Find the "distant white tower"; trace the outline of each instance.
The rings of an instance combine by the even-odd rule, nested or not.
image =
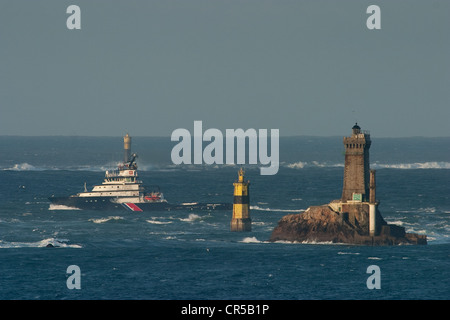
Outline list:
[[[131,154],[131,138],[128,133],[124,136],[124,162],[128,162],[130,160]]]

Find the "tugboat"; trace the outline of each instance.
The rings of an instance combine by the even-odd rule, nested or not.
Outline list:
[[[105,173],[105,178],[101,185],[95,185],[91,191],[88,191],[85,184],[83,192],[67,197],[57,197],[53,196],[49,198],[52,204],[65,206],[85,210],[126,210],[135,212],[152,211],[177,210],[232,210],[232,203],[193,203],[171,204],[165,200],[163,195],[158,188],[155,190],[149,191],[143,186],[143,182],[138,179],[137,165],[136,162],[137,154],[130,155],[131,138],[127,134],[124,138],[125,154],[126,161],[118,166],[118,170],[107,170]]]

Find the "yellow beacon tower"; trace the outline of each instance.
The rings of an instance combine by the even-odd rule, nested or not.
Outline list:
[[[233,210],[233,214],[231,222],[231,231],[235,231],[239,232],[244,231],[251,231],[251,223],[249,203],[249,181],[245,182],[244,179],[244,170],[241,168],[238,173],[238,181],[234,183],[234,195]]]

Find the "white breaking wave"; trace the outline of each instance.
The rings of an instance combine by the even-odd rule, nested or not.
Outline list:
[[[293,169],[301,169],[311,167],[323,168],[328,167],[344,167],[344,163],[333,163],[314,161],[308,162],[298,161],[300,162],[290,163],[292,164],[287,164],[286,167]]]
[[[396,212],[401,213],[436,213],[436,208],[434,207],[426,207],[424,208],[419,208],[412,210],[396,210]],[[405,218],[404,216],[403,218]],[[444,212],[445,214],[445,211]]]
[[[309,240],[304,240],[306,241],[302,241],[301,244],[312,244],[329,245],[345,245],[345,243],[335,243],[331,241],[325,241]]]
[[[106,218],[92,219],[94,218],[87,220],[92,222],[100,224],[100,223],[104,223],[110,221],[119,220],[123,220],[124,218],[120,216],[110,216]]]
[[[436,212],[436,208],[434,207],[428,207],[426,208],[422,208],[418,209],[419,212],[430,213],[434,213]]]
[[[342,255],[360,255],[360,253],[356,252],[340,252],[342,251],[338,252],[337,254]]]
[[[384,168],[401,169],[450,169],[450,162],[418,162],[414,163],[410,163],[388,164],[381,164],[375,163],[371,164],[371,167],[375,169],[380,168],[380,169]]]
[[[160,225],[173,223],[170,221],[164,221],[166,222],[156,220],[154,219],[150,220],[147,220],[145,221],[151,224],[158,224]]]
[[[69,167],[65,168],[50,167],[42,166],[36,166],[25,162],[26,163],[22,163],[14,164],[12,167],[2,168],[2,170],[7,171],[36,171],[55,170],[72,170],[74,169]]]
[[[192,214],[189,214],[188,218],[181,218],[180,221],[188,222],[192,222],[196,220],[200,220],[202,218],[199,215],[191,213]]]
[[[262,208],[258,206],[250,206],[250,209],[253,210],[263,211],[278,212],[303,212],[306,210],[304,209],[280,209],[266,208]]]
[[[400,163],[394,164],[372,163],[371,166],[374,169],[382,169],[386,168],[395,169],[450,169],[450,162],[429,161],[431,162]],[[315,161],[307,162],[300,161],[284,165],[288,168],[294,169],[315,168],[313,167],[320,168],[344,167],[344,163],[332,163]]]
[[[275,241],[275,243],[286,244],[310,244],[329,245],[345,245],[345,243],[334,243],[331,241],[322,241],[310,240],[300,241],[302,242],[296,241],[278,240],[279,241]]]
[[[0,248],[40,248],[46,247],[50,245],[54,247],[73,248],[82,248],[82,246],[77,244],[66,244],[70,240],[64,239],[47,238],[43,240],[35,242],[8,242],[1,240],[0,241]]]
[[[403,221],[395,220],[391,220],[387,218],[385,220],[390,224],[396,225],[399,226],[403,226],[405,222]]]
[[[305,162],[300,161],[295,163],[289,164],[287,166],[288,168],[297,169],[302,169],[308,164]]]
[[[66,166],[51,167],[43,166],[39,166],[33,165],[25,162],[23,163],[19,163],[15,164],[11,167],[2,168],[1,170],[8,171],[36,171],[57,170],[80,171],[103,172],[107,170],[114,170],[122,163],[118,162],[110,162],[103,165],[88,165]],[[148,171],[152,170],[156,167],[148,164],[139,166],[139,171]]]
[[[246,237],[242,240],[238,242],[247,243],[265,243],[265,241],[261,241],[259,240],[255,237]]]
[[[81,210],[81,209],[74,207],[65,206],[65,205],[50,204],[48,211],[49,210]]]
[[[58,166],[54,167],[40,166],[35,165],[25,162],[23,163],[17,163],[10,167],[1,168],[1,170],[8,171],[35,171],[56,170],[83,171],[102,172],[114,169],[121,163],[111,162],[101,165],[89,165],[67,166]],[[428,161],[426,162],[402,163],[371,163],[371,167],[374,169],[381,169],[385,168],[396,169],[450,169],[450,162],[440,161]],[[329,168],[344,167],[344,162],[337,163],[316,161],[299,161],[291,163],[283,164],[283,167],[293,169],[316,168]],[[167,164],[158,165],[148,164],[139,165],[139,171],[159,171],[163,172],[168,171],[175,171],[185,167]],[[200,167],[192,165],[192,170],[196,171],[202,169],[214,169],[228,166],[229,165],[217,166],[204,166]]]
[[[21,164],[16,164],[12,167],[9,168],[5,168],[2,170],[20,171],[33,171],[42,170],[44,169],[38,168],[30,164],[26,163],[19,163]]]
[[[167,240],[177,240],[177,237],[175,236],[168,236],[163,239]]]

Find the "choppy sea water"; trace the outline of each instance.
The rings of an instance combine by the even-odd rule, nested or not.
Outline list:
[[[250,180],[252,232],[238,233],[228,231],[232,212],[222,211],[131,212],[121,211],[84,211],[50,205],[47,198],[52,195],[68,195],[83,191],[85,181],[88,187],[101,182],[105,171],[121,160],[121,138],[45,137],[38,138],[16,137],[0,137],[1,150],[9,150],[0,154],[0,299],[341,299],[450,299],[450,259],[450,167],[443,143],[449,146],[449,140],[385,139],[371,149],[372,167],[377,169],[377,196],[381,201],[380,210],[386,221],[403,226],[409,232],[427,234],[429,244],[425,246],[368,247],[317,243],[271,243],[267,241],[280,218],[288,213],[300,213],[311,205],[323,204],[340,197],[342,185],[343,161],[340,138],[287,138],[280,143],[280,172],[274,176],[261,176],[257,167],[246,167],[246,178]],[[132,150],[139,153],[140,177],[148,185],[158,185],[169,202],[231,202],[237,166],[174,166],[166,159],[171,145],[157,139],[134,138]],[[381,289],[367,288],[367,267],[377,265],[380,269]],[[81,289],[67,289],[69,265],[79,265]]]

